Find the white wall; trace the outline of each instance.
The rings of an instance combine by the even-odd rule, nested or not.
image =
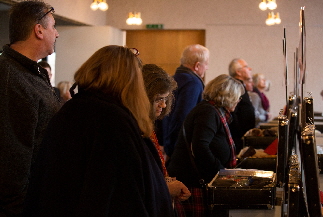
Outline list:
[[[107,1],[109,8],[106,12],[97,11],[93,12],[89,7],[92,1],[48,0],[55,8],[56,14],[92,25],[107,25],[122,29],[144,29],[146,24],[154,24],[159,23],[164,24],[164,29],[206,29],[206,45],[210,50],[210,68],[206,76],[206,82],[222,73],[227,73],[227,68],[231,59],[237,57],[244,58],[253,69],[254,73],[263,72],[272,82],[271,90],[267,94],[271,103],[271,110],[274,116],[278,115],[279,110],[283,107],[285,99],[285,89],[283,85],[283,64],[282,49],[283,27],[286,26],[287,36],[287,49],[290,79],[288,92],[293,91],[293,56],[298,44],[299,34],[298,25],[300,8],[305,6],[305,13],[307,37],[307,69],[308,77],[305,90],[313,92],[314,102],[314,110],[323,112],[323,103],[320,93],[323,88],[321,76],[323,65],[322,59],[323,37],[323,0],[277,0],[278,7],[274,12],[280,12],[282,21],[280,25],[268,27],[265,23],[267,12],[262,11],[257,7],[261,0],[145,0],[128,1],[130,0]],[[75,62],[79,62],[68,71],[74,71],[85,58],[80,50],[74,51],[77,47],[75,43],[80,34],[73,39],[63,32],[58,40],[57,52],[59,52],[60,40],[71,40],[75,46],[63,51],[64,55],[58,62],[64,61],[65,65],[56,70],[65,72],[64,68]],[[140,26],[126,26],[127,14],[133,11],[140,12],[144,23]],[[84,41],[80,46],[85,50],[91,49],[93,42]],[[93,33],[80,36],[91,40]],[[56,78],[56,83],[61,79],[66,77]]]
[[[210,66],[206,76],[206,82],[223,73],[228,73],[228,64],[234,58],[239,57],[244,58],[253,69],[253,73],[264,73],[271,82],[271,88],[267,95],[271,103],[271,113],[276,117],[285,102],[285,87],[283,82],[284,76],[282,46],[283,30],[286,26],[287,40],[287,49],[289,72],[288,94],[293,91],[294,83],[294,63],[293,56],[298,46],[299,34],[298,22],[301,7],[305,6],[305,13],[307,40],[307,79],[305,87],[305,92],[313,92],[315,111],[323,111],[323,103],[320,93],[323,88],[321,76],[323,65],[322,57],[323,39],[323,0],[277,0],[278,7],[274,12],[280,12],[282,24],[274,26],[266,26],[265,21],[268,11],[261,11],[258,7],[261,0],[180,0],[173,1],[169,0],[158,1],[154,0],[139,0],[135,1],[120,0],[116,1],[108,1],[111,10],[107,15],[107,24],[123,29],[144,29],[146,24],[152,24],[159,23],[164,24],[164,29],[206,29],[206,45],[210,50]],[[143,26],[126,26],[125,19],[129,11],[140,11],[143,22]]]
[[[100,11],[101,10],[93,11],[90,8],[90,4],[94,1],[90,0],[45,0],[43,1],[47,3],[54,7],[55,11],[55,14],[58,15],[62,16],[68,19],[75,20],[82,23],[90,25],[107,25],[106,18],[106,12]],[[12,3],[23,1],[21,0],[0,0],[0,2],[4,2],[7,4],[14,4]],[[1,10],[0,13],[2,13]]]
[[[96,51],[100,48],[104,46],[111,45],[124,45],[124,35],[122,31],[113,27],[107,26],[85,26],[80,27],[70,26],[61,27],[57,27],[60,36],[57,40],[56,45],[56,73],[55,82],[56,84],[62,81],[69,81],[73,82],[73,78],[74,74],[79,67]]]

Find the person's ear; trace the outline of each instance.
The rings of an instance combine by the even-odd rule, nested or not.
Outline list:
[[[197,71],[198,71],[200,64],[201,63],[197,62],[194,64],[194,70]]]
[[[236,69],[236,75],[237,75],[241,77],[242,77],[242,74],[240,69]]]
[[[43,29],[41,24],[36,24],[34,28],[34,32],[36,37],[39,39],[43,39],[44,35],[43,37]]]

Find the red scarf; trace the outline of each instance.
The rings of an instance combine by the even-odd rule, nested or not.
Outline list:
[[[163,173],[164,177],[168,177],[169,176],[166,169],[165,162],[162,152],[160,148],[160,147],[155,131],[153,131],[152,136],[151,134],[150,138],[158,152],[160,159],[162,163],[162,165]]]
[[[229,111],[224,108],[219,108],[215,106],[215,102],[213,101],[209,101],[209,103],[213,105],[216,111],[220,118],[226,131],[227,137],[227,138],[231,152],[231,156],[230,160],[225,166],[228,168],[234,168],[236,165],[236,160],[235,145],[233,139],[232,139],[230,130],[228,124],[232,122],[232,117]]]

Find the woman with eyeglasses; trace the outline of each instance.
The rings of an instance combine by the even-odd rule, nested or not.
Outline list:
[[[32,178],[27,198],[25,216],[47,216],[110,216],[114,217],[129,216],[161,217],[174,215],[171,199],[159,162],[158,154],[152,143],[146,142],[152,133],[153,127],[149,116],[150,104],[144,86],[141,69],[141,60],[136,56],[140,53],[135,49],[129,49],[121,46],[111,45],[102,48],[95,52],[76,72],[74,76],[78,91],[70,100],[66,102],[50,123],[35,165],[32,172]]]
[[[229,168],[234,168],[236,165],[236,158],[235,147],[228,125],[231,120],[231,114],[240,100],[240,96],[244,93],[244,88],[242,83],[236,79],[226,74],[222,74],[209,82],[206,86],[203,93],[203,99],[186,117],[177,141],[174,152],[167,167],[169,174],[185,184],[189,189],[192,195],[188,200],[181,202],[181,206],[176,207],[181,216],[187,216],[202,217],[207,216],[207,210],[205,194],[202,184],[207,184],[213,179],[220,169]],[[214,211],[218,214],[215,216],[221,216],[218,211]]]
[[[149,100],[151,104],[150,117],[153,123],[157,120],[162,120],[171,111],[172,103],[174,99],[173,92],[177,87],[176,81],[161,68],[154,64],[145,64],[142,69],[145,87]],[[150,137],[150,138],[159,154],[160,159],[162,163],[164,177],[165,177],[171,196],[176,200],[185,200],[190,197],[190,193],[186,186],[181,182],[177,180],[174,180],[169,176],[165,166],[165,161],[163,152],[158,140],[155,130]]]

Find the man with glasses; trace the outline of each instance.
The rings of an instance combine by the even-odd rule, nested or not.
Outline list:
[[[10,10],[9,25],[9,34],[10,44],[4,46],[0,61],[0,128],[0,216],[21,216],[29,179],[31,166],[36,157],[37,152],[45,130],[49,121],[59,108],[59,100],[56,96],[50,82],[48,74],[46,70],[36,63],[37,61],[53,53],[56,39],[59,35],[55,27],[55,21],[53,15],[55,9],[43,2],[39,1],[24,1],[19,3],[15,3]]]
[[[231,133],[233,139],[236,147],[236,153],[238,154],[243,147],[243,142],[242,138],[247,131],[255,127],[255,112],[246,88],[245,89],[245,93],[241,97],[241,101],[237,105],[232,115],[233,116],[233,120],[229,126]],[[252,70],[244,59],[236,58],[231,61],[229,65],[229,75],[241,81],[241,83],[246,80],[252,79]]]

